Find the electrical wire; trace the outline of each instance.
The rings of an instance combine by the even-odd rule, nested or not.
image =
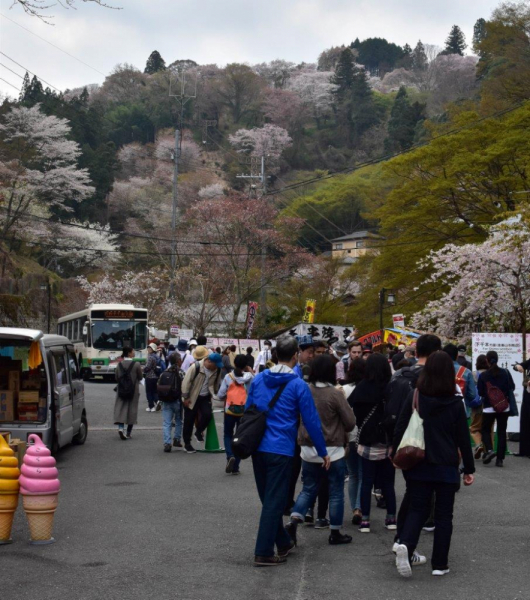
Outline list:
[[[54,89],[61,94],[61,90],[60,90],[51,84],[22,65],[7,55],[3,52],[0,51],[0,53],[11,61],[18,66],[39,79],[44,83]]]
[[[9,85],[19,92],[21,92],[21,90],[11,83],[4,79],[0,77],[0,80]]]
[[[28,29],[0,12],[0,16],[6,19],[32,35],[38,38],[57,49],[74,59],[88,67],[94,71],[106,77],[106,74],[104,73],[63,49]]]
[[[21,79],[24,79],[24,77],[20,75],[13,70],[8,67],[2,63],[0,63],[0,65],[9,71],[14,74]]]

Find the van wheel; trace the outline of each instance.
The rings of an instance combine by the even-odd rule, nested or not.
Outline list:
[[[72,438],[72,443],[76,445],[83,445],[87,439],[88,431],[88,425],[86,415],[82,415],[81,421],[78,433]]]

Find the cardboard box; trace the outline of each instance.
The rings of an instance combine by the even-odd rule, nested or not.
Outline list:
[[[39,397],[39,401],[38,404],[39,410],[47,407],[47,398],[45,397]]]
[[[10,443],[11,439],[11,432],[4,432],[0,431],[0,436],[4,437],[4,438],[8,444]]]
[[[17,393],[20,389],[21,373],[18,371],[9,371],[8,380],[8,389]]]
[[[39,404],[39,391],[30,391],[26,390],[18,392],[18,404],[30,403],[34,403]]]
[[[0,390],[0,422],[10,422],[14,421],[14,392],[7,390]]]
[[[10,448],[14,451],[19,463],[19,467],[22,466],[25,453],[26,453],[27,443],[19,439],[12,439],[9,444]]]
[[[21,388],[24,390],[39,390],[41,386],[41,379],[39,371],[31,371],[29,372],[25,372],[21,382]]]

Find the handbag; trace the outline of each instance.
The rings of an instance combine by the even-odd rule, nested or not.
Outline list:
[[[408,470],[418,465],[425,457],[425,440],[424,435],[423,420],[419,415],[419,391],[415,389],[413,399],[413,411],[406,430],[394,458],[393,463],[396,468],[404,470]]]
[[[491,406],[496,413],[502,413],[506,411],[509,407],[509,401],[503,391],[498,387],[493,385],[489,382],[486,383],[487,389],[487,396]]]
[[[232,450],[235,457],[243,460],[247,458],[257,451],[264,435],[266,427],[266,420],[269,411],[273,409],[287,384],[286,383],[280,386],[265,411],[259,411],[256,405],[252,404],[244,413],[240,419],[240,423],[232,441]]]

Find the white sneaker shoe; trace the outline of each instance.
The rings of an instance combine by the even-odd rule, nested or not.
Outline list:
[[[416,551],[414,551],[413,555],[410,562],[411,562],[411,566],[419,566],[425,564],[426,564],[427,560],[425,556],[421,555]]]
[[[411,563],[410,565],[408,554],[408,550],[406,546],[402,544],[398,544],[396,551],[396,566],[399,574],[403,577],[407,578],[412,575]]]
[[[149,407],[147,407],[146,410],[146,412],[151,412],[151,408]]]
[[[432,573],[433,576],[443,576],[449,573],[450,571],[449,569],[446,569],[442,570],[433,570]]]
[[[398,546],[399,548],[399,544],[400,543],[396,542],[393,544],[392,551],[395,555],[397,551]]]

